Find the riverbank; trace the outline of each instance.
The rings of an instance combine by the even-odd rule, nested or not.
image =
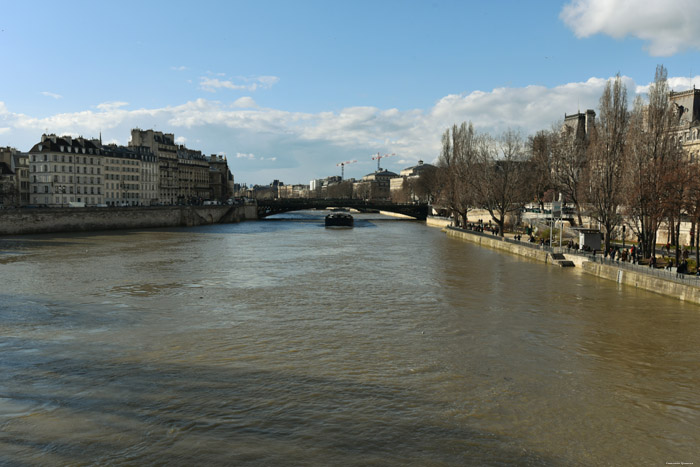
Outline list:
[[[615,264],[606,264],[590,260],[586,257],[572,254],[563,254],[565,260],[573,262],[575,266],[585,273],[626,285],[700,305],[700,287],[677,282],[639,270],[635,270]],[[450,227],[442,229],[450,237],[459,239],[497,250],[525,257],[548,264],[559,265],[553,260],[549,251],[526,244],[507,241],[498,236],[491,236]]]
[[[16,235],[46,233],[94,231],[171,227],[187,227],[220,223],[232,223],[248,220],[257,219],[257,210],[254,204],[231,206],[227,205],[217,206],[159,206],[155,207],[63,208],[23,209],[0,210],[0,235]]]

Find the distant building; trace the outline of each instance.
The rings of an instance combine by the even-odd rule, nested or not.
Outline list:
[[[576,137],[586,141],[595,127],[595,121],[596,115],[595,111],[589,109],[584,113],[580,112],[570,115],[565,115],[563,127],[565,128],[569,128],[575,132]]]
[[[294,185],[283,185],[278,187],[278,198],[305,198],[309,197],[309,186],[301,184],[296,184]]]
[[[428,172],[437,169],[433,164],[426,164],[420,159],[417,165],[406,168],[399,173],[399,177],[390,180],[390,188],[392,200],[396,202],[428,201],[429,197],[423,196],[423,191],[417,185],[422,176]]]
[[[700,91],[694,88],[690,90],[679,92],[670,92],[669,98],[675,110],[677,118],[677,126],[676,133],[680,143],[691,161],[696,161],[700,160]]]
[[[237,184],[234,184],[234,176],[229,170],[227,161],[225,156],[219,155],[211,155],[209,159],[209,170],[210,190],[209,199],[224,201],[232,197],[240,191],[240,187],[236,188]]]
[[[353,188],[353,197],[368,200],[391,200],[391,180],[400,177],[395,173],[385,169],[378,170],[373,173],[365,175],[362,180],[354,183]]]

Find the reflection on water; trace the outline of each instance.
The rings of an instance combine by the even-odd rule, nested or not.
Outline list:
[[[418,465],[542,464],[547,465],[654,465],[698,459],[699,446],[700,308],[652,294],[448,239],[438,229],[376,215],[356,215],[356,229],[336,230],[323,229],[323,212],[292,213],[287,219],[195,228],[7,238],[0,241],[3,287],[0,302],[0,463],[27,465],[93,464]]]

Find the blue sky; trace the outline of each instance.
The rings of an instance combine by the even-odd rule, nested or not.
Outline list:
[[[395,172],[420,160],[433,161],[439,153],[441,133],[455,122],[472,121],[479,130],[497,134],[512,127],[526,136],[557,123],[565,114],[596,107],[605,81],[619,72],[625,79],[630,93],[641,92],[653,78],[657,63],[667,67],[672,87],[678,91],[700,83],[700,2],[693,0],[648,1],[644,0],[487,1],[199,1],[5,2],[0,19],[0,145],[27,151],[45,132],[103,138],[104,142],[128,143],[132,127],[151,128],[174,134],[180,143],[208,154],[225,154],[237,182],[266,184],[277,178],[287,183],[308,183],[310,179],[340,174],[339,161],[359,160],[345,169],[346,177],[359,177],[376,169],[371,154],[396,153],[381,164]]]

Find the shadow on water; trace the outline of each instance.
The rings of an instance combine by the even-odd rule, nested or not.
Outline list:
[[[0,464],[20,465],[128,463],[170,465],[227,465],[242,463],[254,465],[397,465],[416,464],[449,465],[562,464],[524,447],[518,441],[470,427],[456,419],[440,416],[453,410],[443,402],[430,400],[407,384],[402,386],[365,382],[358,379],[308,375],[300,364],[298,371],[258,369],[237,361],[233,349],[225,359],[198,364],[170,361],[139,354],[111,339],[108,345],[61,340],[60,329],[97,328],[110,333],[123,327],[123,317],[91,312],[85,307],[60,306],[37,298],[1,296],[0,375]],[[217,356],[227,356],[227,350],[216,351]]]
[[[12,376],[0,396],[20,404],[40,406],[47,414],[32,416],[29,421],[61,417],[63,422],[55,423],[57,432],[47,429],[27,431],[21,419],[7,419],[0,413],[3,433],[0,437],[0,460],[21,464],[22,460],[62,459],[77,463],[122,461],[166,465],[246,463],[261,465],[365,465],[374,463],[384,465],[426,464],[441,465],[544,465],[561,463],[543,457],[496,435],[434,419],[420,419],[412,407],[434,404],[434,413],[443,413],[445,408],[431,401],[422,400],[409,389],[364,383],[347,379],[320,378],[280,371],[269,371],[229,366],[195,366],[155,361],[137,362],[112,359],[105,355],[82,359],[53,358],[36,360],[11,350],[5,352],[0,366],[3,374]],[[70,430],[70,426],[86,426],[85,434],[67,436],[61,429]],[[12,366],[17,360],[23,360],[21,372]],[[10,346],[16,348],[30,344],[19,340]],[[50,393],[42,390],[47,384],[53,389]],[[5,457],[13,451],[17,457]]]

